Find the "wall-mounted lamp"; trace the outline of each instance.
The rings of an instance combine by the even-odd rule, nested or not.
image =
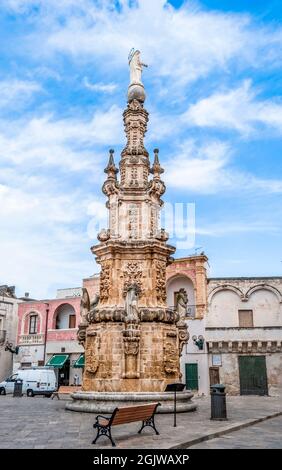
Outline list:
[[[193,334],[192,339],[194,343],[198,348],[199,350],[203,350],[204,344],[204,337],[201,335],[198,336],[198,338],[195,334],[194,336]]]
[[[7,341],[5,345],[5,351],[9,351],[13,354],[18,354],[19,350],[19,346],[15,346],[14,348],[12,343]]]

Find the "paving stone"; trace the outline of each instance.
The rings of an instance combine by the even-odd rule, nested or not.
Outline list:
[[[0,439],[0,448],[87,448],[96,449],[111,448],[110,442],[104,438],[95,446],[91,444],[95,434],[93,427],[96,415],[89,413],[78,413],[65,410],[65,402],[61,401],[57,402],[40,397],[32,398],[23,397],[19,399],[8,396],[0,396],[0,414],[1,418]],[[156,424],[161,435],[157,436],[150,429],[146,429],[141,435],[136,434],[140,427],[140,423],[132,423],[127,425],[114,427],[112,433],[118,448],[165,449],[181,445],[197,437],[201,438],[208,433],[217,432],[256,418],[270,415],[281,410],[281,399],[277,397],[249,397],[227,397],[227,408],[228,420],[223,422],[210,420],[210,398],[197,398],[198,411],[189,413],[181,413],[177,415],[177,428],[173,427],[173,415],[156,415]],[[278,417],[215,439],[200,443],[194,448],[212,448],[215,444],[227,449],[231,445],[244,448],[259,448],[263,445],[268,448],[280,448],[276,436],[281,434],[281,422]],[[233,434],[237,436],[238,440],[233,442]],[[243,433],[248,433],[246,437],[239,438]],[[257,437],[261,435],[261,441]]]

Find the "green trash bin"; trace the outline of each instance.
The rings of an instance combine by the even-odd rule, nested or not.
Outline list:
[[[215,384],[210,387],[211,403],[211,420],[227,420],[226,403],[226,399],[225,386],[222,384]]]

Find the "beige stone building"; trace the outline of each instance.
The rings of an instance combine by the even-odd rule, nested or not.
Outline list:
[[[282,277],[262,277],[260,278],[212,278],[208,280],[208,308],[205,326],[205,336],[209,358],[209,373],[211,382],[220,382],[226,384],[228,394],[265,394],[274,395],[281,392],[282,384]]]
[[[18,314],[18,304],[22,301],[16,297],[14,287],[11,287],[4,285],[0,287],[0,381],[6,378],[12,373],[13,365],[13,354],[9,350],[5,350],[5,346],[8,341],[14,348],[16,344]]]

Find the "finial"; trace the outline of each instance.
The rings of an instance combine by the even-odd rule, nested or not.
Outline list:
[[[109,173],[111,171],[115,173],[115,174],[118,173],[118,169],[115,167],[114,158],[114,151],[115,150],[111,149],[109,151],[109,157],[108,164],[104,171],[105,173]]]
[[[155,175],[163,173],[164,171],[160,164],[159,159],[159,155],[158,157],[159,151],[159,149],[157,148],[155,149],[154,150],[154,161],[151,169],[150,172]]]
[[[154,164],[159,164],[159,157],[158,159],[159,150],[160,149],[156,148],[154,150]]]

